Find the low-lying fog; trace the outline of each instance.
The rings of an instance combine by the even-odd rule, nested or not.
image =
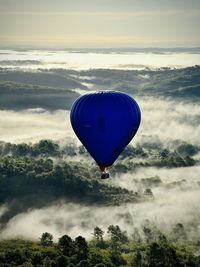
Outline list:
[[[105,231],[110,224],[118,225],[130,234],[134,233],[134,228],[137,227],[142,235],[142,228],[146,220],[150,221],[166,234],[169,234],[173,227],[178,223],[182,223],[187,231],[188,239],[191,240],[195,237],[199,236],[200,232],[200,206],[199,208],[200,199],[199,188],[193,184],[188,188],[182,189],[174,187],[173,189],[166,188],[163,185],[152,189],[154,198],[145,202],[133,204],[129,204],[113,207],[87,206],[79,204],[68,203],[61,201],[43,209],[35,209],[19,214],[11,219],[1,233],[2,238],[10,238],[14,236],[21,236],[36,239],[44,232],[51,232],[56,239],[67,233],[74,238],[80,234],[90,239],[92,238],[92,231],[95,226],[99,226]],[[131,188],[134,189],[130,176],[135,176],[133,175],[124,175],[122,178],[123,185],[127,187],[131,184]],[[188,179],[187,170],[185,170],[184,178]],[[171,170],[170,173],[175,175],[176,170]],[[115,183],[117,184],[120,179],[119,177]]]
[[[199,51],[175,51],[171,52],[166,50],[166,51],[157,52],[147,51],[83,51],[60,51],[30,50],[24,51],[4,50],[0,50],[1,57],[0,66],[9,68],[28,69],[48,69],[52,68],[57,69],[57,68],[81,70],[106,68],[109,69],[140,69],[151,68],[153,69],[163,67],[180,68],[197,65],[200,61],[200,56]]]
[[[29,210],[25,213],[19,214],[12,218],[1,232],[1,238],[7,238],[17,236],[23,236],[36,239],[44,232],[51,232],[56,239],[66,233],[74,237],[81,234],[88,238],[92,237],[92,230],[95,226],[99,226],[104,230],[111,224],[117,224],[132,234],[135,226],[141,230],[143,225],[147,219],[155,223],[159,228],[165,232],[170,232],[173,227],[176,223],[183,223],[188,233],[188,238],[192,239],[200,234],[200,195],[198,182],[200,181],[200,166],[194,166],[195,167],[179,168],[174,169],[140,168],[134,173],[117,176],[105,182],[130,189],[136,191],[145,189],[139,181],[143,178],[147,178],[153,176],[159,176],[162,182],[156,187],[152,187],[154,198],[148,200],[140,203],[136,203],[113,207],[87,206],[81,204],[67,203],[61,200],[53,205],[40,209],[35,209]],[[142,124],[134,142],[142,144],[146,140],[159,140],[166,145],[169,140],[174,140],[178,139],[194,144],[200,145],[200,126],[199,122],[200,106],[196,104],[187,104],[150,98],[148,99],[137,99],[142,111]],[[37,109],[33,110],[15,111],[0,110],[0,140],[12,142],[36,142],[41,139],[52,139],[64,142],[76,142],[79,144],[72,131],[69,119],[69,111],[60,110],[53,112],[49,112],[44,110]],[[0,217],[6,212],[7,205],[3,205],[0,210]],[[181,181],[182,184],[170,186],[170,183]],[[187,180],[182,183],[183,179]]]
[[[153,140],[151,141],[161,140],[161,142],[166,143],[170,140],[174,140],[178,139],[193,144],[200,144],[200,106],[197,104],[187,103],[179,103],[181,102],[163,100],[152,98],[136,98],[141,108],[142,114],[142,121],[138,133],[134,138],[133,143],[143,142]],[[36,142],[41,139],[65,140],[67,142],[79,142],[75,136],[72,130],[69,117],[69,111],[65,110],[60,110],[51,112],[41,109],[30,109],[28,110],[20,111],[0,110],[0,140],[8,142],[13,142],[17,143],[24,142]]]

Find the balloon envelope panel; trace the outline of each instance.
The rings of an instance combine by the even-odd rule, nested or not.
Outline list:
[[[105,92],[98,92],[84,95],[78,98],[73,105],[71,112],[71,123],[74,130],[79,139],[91,155],[100,166],[111,166],[123,150],[132,139],[136,133],[140,124],[141,119],[141,115],[139,107],[135,100],[127,94],[113,91],[107,91]]]

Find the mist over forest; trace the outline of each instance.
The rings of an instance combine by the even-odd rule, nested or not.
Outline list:
[[[200,138],[200,65],[180,68],[165,67],[153,69],[140,66],[136,69],[89,69],[81,70],[62,68],[39,68],[31,69],[15,68],[20,63],[16,60],[11,63],[12,68],[4,66],[9,62],[1,62],[0,75],[0,235],[0,241],[16,238],[35,241],[46,232],[51,233],[56,243],[65,233],[75,239],[79,234],[90,242],[94,242],[93,228],[98,227],[105,232],[105,250],[112,231],[106,232],[110,225],[118,225],[127,235],[131,244],[150,244],[158,241],[162,233],[172,246],[185,247],[196,257],[194,266],[198,266],[200,254]],[[86,92],[109,90],[120,91],[130,94],[139,104],[142,114],[142,121],[137,135],[110,169],[110,179],[101,182],[99,168],[72,132],[69,118],[71,106],[75,99]],[[123,243],[122,254],[130,266],[149,266],[151,265],[130,265],[128,248]],[[38,61],[28,60],[21,65],[31,64],[37,66]],[[118,265],[107,264],[102,260],[105,266],[122,266],[126,264],[122,262]],[[184,264],[170,266],[192,266]]]

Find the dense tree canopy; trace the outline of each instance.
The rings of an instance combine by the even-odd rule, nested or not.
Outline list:
[[[28,241],[19,239],[2,241],[0,243],[0,266],[4,267],[19,266],[29,267],[33,266],[64,267],[68,266],[103,267],[103,266],[110,267],[120,266],[137,267],[192,267],[190,266],[198,267],[200,263],[200,257],[193,254],[187,249],[178,245],[177,243],[172,243],[166,239],[158,239],[154,237],[154,241],[149,240],[149,242],[137,242],[131,237],[127,237],[124,231],[122,231],[118,225],[110,225],[108,228],[108,233],[110,233],[110,238],[104,240],[105,246],[101,248],[96,241],[96,236],[94,236],[94,240],[86,241],[84,237],[79,236],[74,239],[67,235],[64,235],[58,239],[58,243],[52,242],[52,235],[49,233],[43,233],[39,242]],[[101,236],[103,231],[98,226],[93,230]],[[126,248],[128,244],[129,249]]]

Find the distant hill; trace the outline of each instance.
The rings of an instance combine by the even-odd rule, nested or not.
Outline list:
[[[68,89],[58,88],[28,84],[24,84],[20,83],[0,81],[0,109],[11,109],[15,110],[31,108],[42,108],[51,110],[62,109],[70,109],[73,102],[79,95],[79,94],[73,91]]]
[[[200,66],[191,67],[180,69],[174,69],[164,68],[156,70],[93,70],[85,71],[83,75],[94,77],[91,82],[100,90],[117,90],[122,91],[138,96],[169,97],[174,98],[174,97],[183,99],[188,100],[192,100],[196,101],[200,95],[198,88],[200,87]]]
[[[10,81],[18,83],[28,84],[42,86],[47,86],[57,88],[71,89],[78,88],[85,89],[83,88],[87,88],[74,78],[72,77],[66,72],[65,75],[63,74],[46,70],[38,70],[34,72],[32,71],[17,71],[1,69],[0,74],[0,80],[3,81]]]
[[[140,96],[168,98],[184,101],[199,101],[200,97],[200,66],[195,66],[182,69],[174,69],[164,68],[156,70],[123,70],[101,69],[97,69],[82,71],[67,70],[61,69],[50,70],[24,71],[9,70],[2,68],[0,70],[0,109],[15,109],[38,108],[43,108],[51,110],[60,109],[70,109],[73,102],[79,95],[76,90],[111,90],[122,91],[135,96]]]

